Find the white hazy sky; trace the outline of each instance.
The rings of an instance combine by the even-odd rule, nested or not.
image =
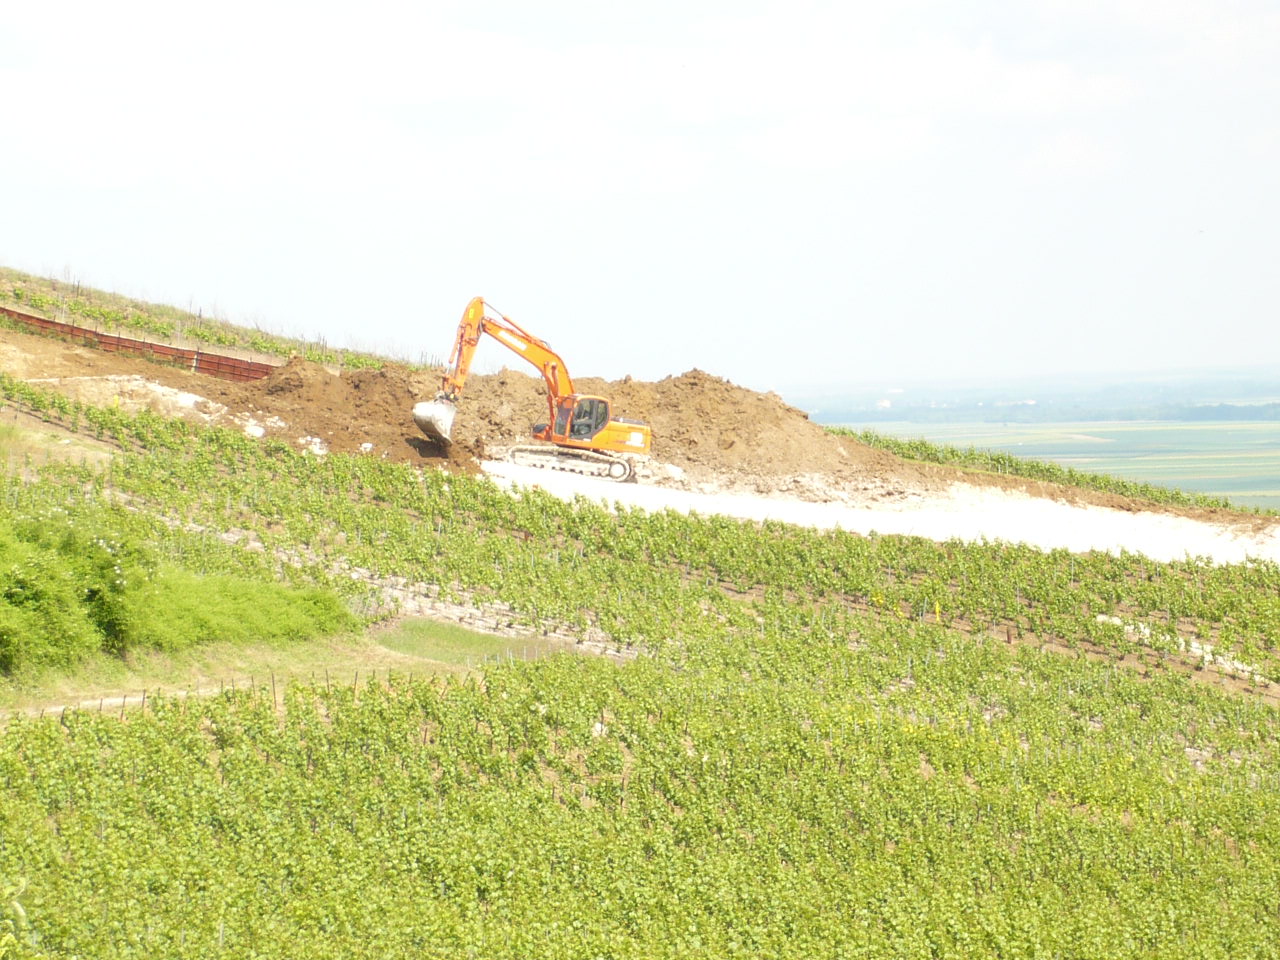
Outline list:
[[[478,293],[561,351],[575,374],[659,378],[697,366],[757,389],[888,379],[1134,370],[1280,362],[1280,5],[1274,0],[1032,0],[1004,2],[758,0],[282,3],[69,2],[7,3],[0,25],[0,264],[216,313],[226,319],[407,357],[446,353],[465,302]],[[494,340],[480,352],[482,367],[520,364]]]

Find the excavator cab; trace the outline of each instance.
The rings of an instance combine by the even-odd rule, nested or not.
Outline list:
[[[620,417],[612,417],[610,402],[603,397],[573,394],[559,398],[554,406],[555,418],[549,430],[542,423],[534,427],[534,436],[561,446],[593,451],[646,454],[650,451],[650,431],[646,425],[638,421]]]
[[[575,407],[571,434],[578,438],[589,439],[597,434],[607,424],[609,417],[609,403],[603,399],[587,397],[580,399]]]
[[[557,410],[556,424],[553,439],[583,442],[589,441],[605,427],[609,420],[609,403],[602,398],[576,395],[562,399]]]

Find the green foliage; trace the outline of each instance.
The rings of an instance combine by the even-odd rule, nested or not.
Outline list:
[[[0,741],[0,871],[33,877],[25,908],[49,956],[171,957],[219,955],[497,957],[1264,956],[1280,933],[1273,906],[1280,875],[1277,720],[1271,709],[1195,695],[1173,678],[1148,682],[1111,667],[1005,647],[938,629],[853,616],[804,629],[802,611],[780,608],[762,623],[709,632],[689,623],[700,656],[679,671],[649,656],[623,667],[572,656],[495,667],[475,680],[290,688],[281,713],[264,687],[210,700],[163,702],[124,723],[93,713],[12,725]]]
[[[249,642],[298,641],[337,633],[357,626],[354,618],[334,593],[318,588],[284,589],[278,584],[216,574],[199,575],[169,567],[129,595],[122,611],[129,645],[170,651],[209,641]]]
[[[294,587],[241,576],[196,574],[162,561],[155,552],[123,532],[120,511],[101,507],[82,509],[19,504],[13,515],[0,521],[0,673],[9,674],[32,668],[71,665],[97,650],[117,654],[141,647],[171,650],[208,640],[249,641],[294,640],[332,634],[354,626],[354,619],[335,593],[316,587]]]
[[[105,584],[108,592],[118,592],[90,559],[40,544],[24,541],[12,527],[0,521],[0,671],[11,673],[22,665],[66,665],[103,646],[105,625],[95,618],[95,612],[111,603],[96,594]]]
[[[446,680],[290,687],[281,706],[270,689],[161,702],[124,720],[89,712],[36,722],[13,717],[0,739],[0,876],[31,877],[24,909],[48,956],[655,957],[1228,957],[1273,955],[1280,938],[1280,720],[1272,707],[1156,669],[1144,677],[1113,662],[1136,651],[1243,660],[1259,687],[1280,676],[1280,570],[1273,564],[1155,563],[1145,558],[846,534],[573,502],[356,456],[307,457],[230,432],[82,409],[83,429],[111,434],[128,450],[106,472],[49,463],[33,481],[0,481],[5,516],[72,518],[68,527],[136,546],[155,562],[149,579],[185,599],[193,583],[280,582],[337,592],[375,616],[386,608],[355,576],[503,605],[511,621],[598,628],[634,660],[555,656]],[[991,638],[990,630],[1086,647],[1105,659],[1064,656]],[[15,551],[57,553],[61,530],[12,539]],[[135,594],[117,610],[161,608],[187,618],[196,608]]]
[[[12,960],[44,956],[35,949],[38,945],[38,937],[31,929],[21,899],[28,882],[23,878],[12,884],[0,879],[0,960]]]
[[[323,345],[275,335],[221,321],[213,321],[169,306],[138,301],[81,286],[25,274],[15,270],[0,268],[0,301],[7,300],[21,307],[65,317],[68,322],[152,341],[183,339],[218,347],[242,347],[285,358],[297,354],[319,363],[357,368],[381,368],[384,358],[361,352],[329,348]],[[0,317],[0,323],[7,326],[16,323]]]
[[[872,430],[854,431],[846,428],[828,427],[828,431],[837,435],[849,436],[868,446],[888,451],[906,459],[959,466],[1116,494],[1153,503],[1209,508],[1232,509],[1230,501],[1224,498],[1192,493],[1137,481],[1063,467],[1052,463],[1021,458],[1003,451],[981,450],[971,446],[966,449],[932,443],[921,438],[906,440],[883,435]]]
[[[288,552],[290,563],[249,560],[243,550],[180,537],[171,526],[149,532],[187,569],[286,577],[339,590],[367,612],[377,614],[381,607],[342,571],[355,566],[377,577],[407,578],[509,605],[514,619],[533,624],[596,624],[622,645],[660,645],[684,620],[725,603],[725,591],[779,590],[803,593],[827,603],[876,609],[892,617],[969,623],[971,629],[1038,634],[1130,653],[1139,645],[1261,679],[1280,680],[1280,571],[1270,562],[1219,567],[1199,558],[1160,564],[1135,555],[1076,555],[1007,543],[941,544],[919,538],[874,537],[669,513],[655,514],[588,503],[566,504],[538,490],[508,497],[486,480],[417,472],[407,466],[364,457],[297,455],[284,443],[259,443],[235,432],[76,405],[86,429],[151,452],[122,458],[106,477],[67,467],[43,469],[47,502],[60,505],[87,489],[114,488],[160,515],[197,524],[210,531],[236,531]],[[40,391],[0,375],[0,390],[17,399]],[[617,583],[653,597],[638,609]],[[207,567],[215,552],[222,567]]]

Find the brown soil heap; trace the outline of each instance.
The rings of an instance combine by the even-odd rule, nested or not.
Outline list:
[[[549,417],[542,379],[512,370],[469,377],[453,428],[454,443],[448,449],[423,437],[411,418],[413,404],[434,398],[440,374],[388,363],[382,370],[331,370],[295,357],[263,380],[238,384],[145,360],[0,328],[0,371],[96,404],[117,403],[124,409],[149,409],[284,440],[300,448],[368,455],[471,472],[482,458],[501,457],[510,445],[530,440],[530,426]],[[1129,510],[1155,509],[1208,519],[1241,519],[1221,511],[1155,506],[1119,496],[1007,476],[962,471],[953,467],[914,463],[825,431],[775,394],[754,392],[696,369],[655,383],[584,378],[575,381],[580,392],[604,396],[612,402],[614,414],[644,421],[652,427],[655,468],[647,473],[653,482],[796,496],[814,500],[853,499],[883,501],[941,488],[956,481],[1024,491],[1028,494]]]
[[[434,397],[439,375],[390,363],[380,370],[333,371],[295,357],[263,380],[245,383],[224,381],[134,358],[11,331],[0,331],[0,369],[27,379],[46,379],[53,388],[100,403],[105,390],[125,405],[140,406],[138,384],[152,383],[208,399],[215,404],[178,404],[157,394],[146,403],[158,410],[242,429],[248,425],[289,442],[336,452],[362,453],[415,463],[430,462],[473,470],[477,459],[501,454],[506,446],[529,440],[531,425],[548,419],[547,393],[541,378],[506,369],[496,374],[471,376],[459,402],[452,446],[446,449],[422,436],[410,417],[414,403]],[[847,482],[900,475],[905,465],[895,457],[829,434],[775,394],[753,392],[696,369],[658,382],[578,380],[578,391],[603,396],[612,402],[614,414],[642,420],[653,428],[653,459],[679,468],[695,480],[732,479],[773,488],[794,478],[820,474]]]

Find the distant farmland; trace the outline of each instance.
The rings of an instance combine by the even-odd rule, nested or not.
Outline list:
[[[888,436],[925,439],[935,443],[1006,451],[1021,457],[1048,461],[1069,467],[1229,498],[1237,506],[1280,510],[1280,424],[1273,422],[1212,422],[1134,421],[1108,422],[1023,424],[979,423],[929,424],[902,422],[846,425],[858,429],[868,427]]]

